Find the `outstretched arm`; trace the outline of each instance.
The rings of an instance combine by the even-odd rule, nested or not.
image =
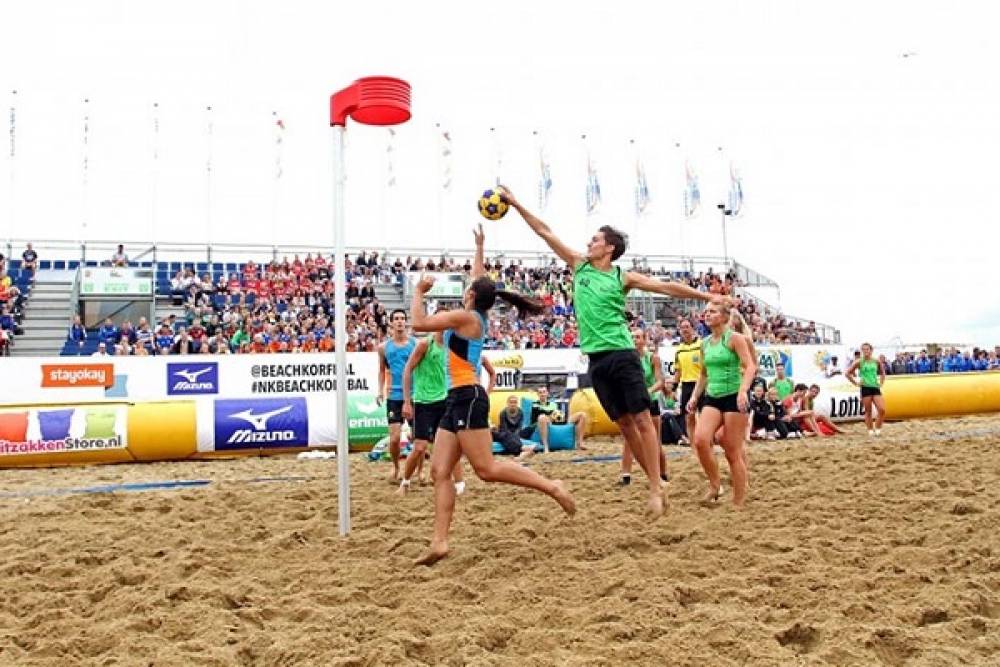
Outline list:
[[[625,278],[625,290],[638,289],[683,299],[688,299],[708,301],[717,296],[706,292],[701,292],[684,283],[676,281],[662,281],[640,273],[628,271]],[[730,297],[719,297],[726,299]]]
[[[476,248],[471,275],[472,279],[474,280],[486,274],[484,255],[484,244],[485,236],[481,222],[474,232],[475,244]]]
[[[584,256],[574,251],[553,233],[550,227],[526,209],[513,195],[509,189],[503,186],[505,194],[510,206],[515,208],[529,226],[539,237],[543,239],[556,254],[573,269],[574,269],[585,260]]]

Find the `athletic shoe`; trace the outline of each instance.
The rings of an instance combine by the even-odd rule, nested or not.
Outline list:
[[[875,429],[874,432],[875,437],[880,437],[881,435],[881,430],[879,429]]]
[[[631,480],[629,475],[622,475],[619,480],[617,484],[620,487],[624,487],[630,485]]]
[[[455,482],[454,486],[455,486],[456,495],[462,495],[466,488],[466,484],[463,480],[459,482]]]

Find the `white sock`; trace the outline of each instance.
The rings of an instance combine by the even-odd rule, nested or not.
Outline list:
[[[461,495],[465,492],[466,485],[464,481],[454,482],[455,490],[457,495]]]

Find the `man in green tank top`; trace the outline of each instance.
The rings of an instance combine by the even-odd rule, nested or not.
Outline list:
[[[700,292],[680,282],[658,280],[637,272],[625,271],[613,264],[627,249],[627,236],[612,227],[604,225],[592,236],[585,253],[576,252],[559,239],[546,224],[530,212],[507,190],[508,203],[516,209],[529,226],[574,272],[573,295],[582,352],[589,356],[589,372],[594,391],[607,414],[619,427],[630,449],[649,479],[649,496],[647,507],[654,517],[663,514],[663,494],[659,466],[659,445],[649,411],[650,399],[644,380],[641,364],[632,340],[625,313],[626,295],[629,290],[636,289],[686,299],[708,300],[712,295]]]
[[[794,392],[794,382],[785,375],[785,364],[779,361],[776,365],[776,378],[771,385],[776,389],[779,401],[782,401]]]

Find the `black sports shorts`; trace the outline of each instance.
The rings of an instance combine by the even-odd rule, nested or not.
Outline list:
[[[615,350],[589,354],[589,373],[595,394],[611,420],[616,421],[625,414],[638,414],[650,410],[650,397],[646,386],[640,359],[635,349],[629,350]]]

